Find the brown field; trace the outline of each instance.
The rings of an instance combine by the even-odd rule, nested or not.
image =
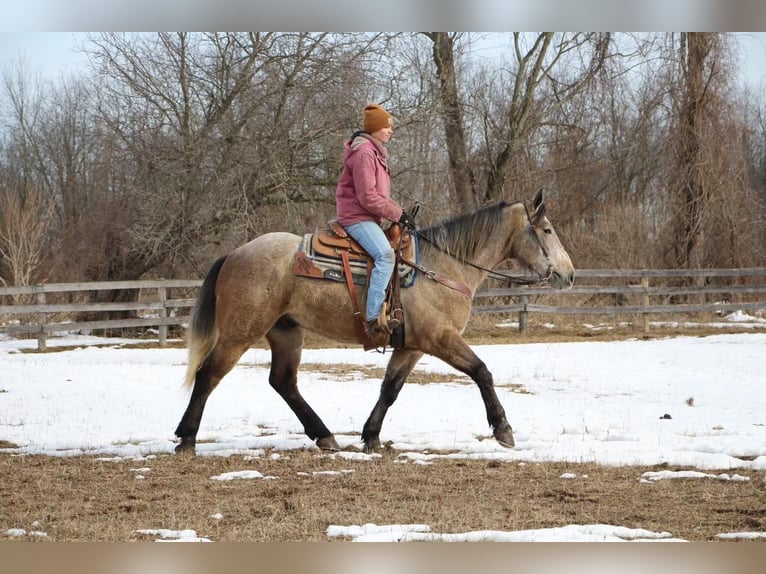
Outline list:
[[[657,467],[616,467],[551,463],[438,460],[429,466],[397,463],[397,452],[389,451],[373,461],[351,461],[323,456],[316,450],[282,452],[280,459],[239,457],[195,457],[163,455],[147,461],[106,461],[91,457],[62,458],[0,454],[0,539],[29,541],[4,534],[12,527],[47,533],[40,541],[143,541],[157,538],[136,533],[140,529],[190,529],[215,541],[332,541],[325,533],[329,525],[397,524],[408,523],[428,524],[435,533],[460,533],[479,530],[511,531],[581,524],[607,524],[664,532],[692,541],[713,541],[718,533],[766,531],[766,477],[763,472],[737,471],[751,480],[738,482],[709,479],[666,480],[651,484],[639,483],[642,474]],[[643,336],[632,328],[593,333],[575,329],[554,332],[538,328],[522,336],[512,330],[485,329],[474,325],[466,332],[473,344],[575,340],[602,340]],[[252,469],[278,480],[211,481],[215,474]],[[721,329],[699,329],[684,335],[722,333]],[[578,475],[578,479],[560,479],[565,471]],[[344,470],[353,472],[331,475],[313,473]],[[680,334],[656,331],[651,335],[657,337]],[[321,345],[321,341],[309,340],[307,346]],[[414,380],[422,384],[439,381]],[[210,517],[220,512],[221,520]]]
[[[371,461],[351,461],[321,456],[318,451],[303,450],[285,453],[277,461],[267,458],[162,456],[146,461],[109,462],[87,457],[65,458],[1,455],[0,534],[13,527],[46,532],[50,541],[145,541],[157,538],[136,533],[140,529],[190,529],[215,541],[327,541],[326,528],[331,525],[419,523],[430,525],[434,533],[459,533],[478,530],[517,530],[598,523],[669,532],[674,536],[693,541],[712,541],[719,532],[766,531],[766,484],[763,473],[741,472],[751,478],[747,483],[709,479],[666,480],[651,484],[638,482],[646,468],[508,462],[439,460],[429,466],[396,463],[397,453],[389,452]],[[279,479],[215,481],[210,478],[223,472],[254,470]],[[577,473],[578,479],[560,479],[563,472]],[[343,470],[353,472],[331,475],[313,473]],[[137,479],[137,468],[150,468],[141,472],[145,479]],[[223,519],[210,518],[219,512]]]

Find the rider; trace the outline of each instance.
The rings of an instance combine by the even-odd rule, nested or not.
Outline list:
[[[336,189],[336,205],[338,221],[355,240],[364,248],[374,261],[368,287],[365,314],[368,334],[374,339],[390,334],[399,324],[399,319],[386,319],[383,305],[387,286],[393,274],[395,263],[395,254],[381,226],[385,219],[414,229],[414,219],[391,196],[386,144],[393,134],[393,119],[391,114],[378,104],[368,104],[363,110],[363,129],[355,132],[345,143],[345,153],[343,159],[343,170]]]

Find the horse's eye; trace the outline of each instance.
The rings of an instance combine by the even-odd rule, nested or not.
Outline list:
[[[546,228],[542,231],[547,234],[551,234],[552,233],[552,229],[548,228]]]

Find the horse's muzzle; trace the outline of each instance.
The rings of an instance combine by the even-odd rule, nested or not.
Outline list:
[[[552,287],[561,290],[567,290],[572,288],[574,284],[575,278],[574,272],[568,273],[563,273],[553,270],[552,269],[545,282]]]

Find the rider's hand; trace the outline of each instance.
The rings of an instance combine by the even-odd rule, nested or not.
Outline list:
[[[410,230],[415,230],[415,221],[412,215],[405,211],[402,211],[402,214],[397,222]]]

